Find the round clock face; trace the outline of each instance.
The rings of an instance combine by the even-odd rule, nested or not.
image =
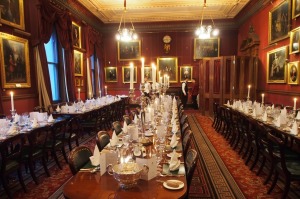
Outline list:
[[[163,38],[163,42],[166,43],[170,43],[171,41],[171,37],[169,35],[165,35]]]

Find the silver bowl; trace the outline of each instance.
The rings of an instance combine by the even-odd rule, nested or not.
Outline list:
[[[127,163],[117,164],[113,166],[111,164],[107,166],[107,170],[108,174],[113,175],[114,177],[118,182],[120,187],[124,189],[129,189],[135,187],[137,184],[137,182],[140,178],[143,173],[147,173],[149,169],[148,166],[144,165],[142,168],[139,164],[131,162],[129,163]]]

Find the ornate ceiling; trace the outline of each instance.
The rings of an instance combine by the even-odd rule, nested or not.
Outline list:
[[[203,10],[204,0],[127,0],[126,5],[127,11],[126,18],[130,18],[134,22],[155,22],[178,21],[191,21],[200,20],[203,12],[203,19],[231,19],[235,17],[250,0],[206,0],[207,7]],[[119,23],[122,15],[124,12],[124,0],[78,0],[78,1],[104,23],[108,24],[111,23]]]

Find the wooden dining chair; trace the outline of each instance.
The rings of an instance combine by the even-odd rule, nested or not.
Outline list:
[[[191,130],[187,130],[187,131],[184,136],[182,141],[183,151],[183,155],[185,156],[187,152],[190,147],[191,141],[191,139],[193,135],[192,136],[192,132]]]
[[[126,121],[127,126],[128,125],[132,123],[132,120],[129,115],[123,115],[123,119],[125,123]]]
[[[43,106],[37,106],[33,108],[33,111],[36,112],[41,112],[39,113],[47,112],[45,107]]]
[[[90,168],[92,168],[88,166],[92,164],[91,163],[89,157],[93,155],[93,154],[90,148],[86,146],[82,145],[82,146],[75,147],[70,153],[68,157],[68,164],[71,171],[74,176],[80,169],[85,167]]]
[[[69,149],[70,152],[72,149],[72,144],[75,140],[76,146],[79,146],[79,139],[82,135],[83,134],[83,130],[80,122],[81,120],[79,116],[78,116],[70,119],[67,124],[67,129],[65,135],[65,141],[68,143]]]
[[[24,191],[27,192],[22,175],[21,166],[22,168],[22,162],[21,157],[23,149],[24,138],[24,134],[17,134],[6,139],[2,142],[0,144],[0,151],[1,155],[0,166],[0,179],[4,189],[9,198],[13,198],[10,191],[9,183],[9,175],[15,172],[19,173],[18,174],[19,181]]]
[[[186,156],[185,157],[185,167],[186,173],[187,189],[186,198],[188,198],[189,194],[190,187],[192,180],[193,176],[197,163],[199,156],[198,158],[198,154],[196,150],[190,148],[187,152]]]
[[[122,133],[123,129],[122,131],[122,126],[120,122],[118,121],[116,121],[112,123],[112,130],[114,130],[117,136],[118,135],[121,133]]]
[[[110,138],[109,134],[105,131],[99,131],[97,134],[96,139],[96,143],[100,152],[110,143]]]
[[[188,129],[189,131],[190,127],[188,122],[187,122],[182,126],[181,131],[181,137],[183,138],[185,135]]]
[[[216,102],[214,102],[213,105],[213,115],[214,119],[213,120],[212,127],[215,128],[218,122],[219,117],[218,116],[218,108],[219,104]]]

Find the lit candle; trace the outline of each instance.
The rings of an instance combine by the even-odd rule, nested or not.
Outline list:
[[[296,104],[297,98],[294,98],[294,108],[292,109],[296,110]]]
[[[169,76],[167,76],[167,87],[169,87]]]
[[[248,94],[247,98],[250,98],[250,91],[251,85],[248,85]]]
[[[264,93],[262,93],[262,104],[264,104]]]
[[[134,75],[133,77],[134,73],[133,63],[130,63],[130,89],[133,89],[133,83]]]
[[[107,97],[107,86],[105,86],[105,94]]]
[[[141,83],[144,83],[144,58],[141,58],[142,65],[141,70]]]
[[[89,92],[89,97],[91,100],[91,92]]]
[[[78,100],[80,100],[80,88],[78,88]]]
[[[152,63],[152,81],[154,86],[152,87],[155,88],[156,82],[156,67],[154,63]]]
[[[13,92],[10,92],[11,98],[11,110],[14,111],[14,103],[13,96]]]

